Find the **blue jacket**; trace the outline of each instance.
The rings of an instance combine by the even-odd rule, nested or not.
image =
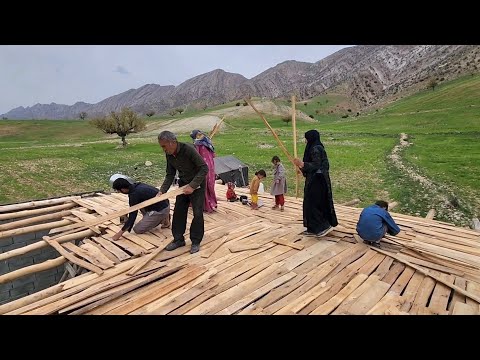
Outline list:
[[[387,232],[391,235],[397,235],[400,231],[400,229],[395,222],[389,213],[389,212],[377,205],[373,205],[366,208],[361,212],[356,229],[361,238],[368,241],[378,241],[384,236],[385,232],[384,226],[387,226]]]

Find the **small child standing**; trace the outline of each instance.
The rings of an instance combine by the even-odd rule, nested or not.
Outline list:
[[[274,178],[271,190],[271,195],[275,195],[275,204],[271,209],[276,209],[280,207],[280,211],[284,211],[284,205],[285,201],[284,199],[284,195],[287,191],[286,173],[285,169],[278,156],[273,156],[272,161],[274,168],[273,174]]]
[[[251,202],[251,206],[252,210],[258,210],[258,190],[262,179],[266,177],[266,173],[263,169],[256,172],[254,177],[252,178],[250,186]]]

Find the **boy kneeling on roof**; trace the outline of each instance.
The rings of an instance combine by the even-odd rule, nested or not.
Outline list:
[[[375,202],[375,204],[363,209],[361,213],[357,224],[356,231],[366,244],[371,245],[376,247],[380,247],[380,241],[385,235],[387,233],[393,236],[397,235],[400,231],[400,229],[391,216],[388,211],[388,203],[384,201],[380,200]]]

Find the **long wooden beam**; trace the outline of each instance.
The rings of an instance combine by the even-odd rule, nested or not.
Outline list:
[[[298,158],[297,149],[297,141],[296,120],[296,112],[295,108],[296,104],[296,100],[295,95],[292,95],[291,101],[292,103],[292,120],[293,140],[294,154],[294,158]],[[295,190],[296,198],[298,198],[299,194],[299,177],[300,173],[298,168],[295,166],[296,177]]]
[[[113,219],[130,213],[167,199],[184,193],[183,192],[187,185],[179,188],[161,195],[154,197],[134,206],[130,207],[96,218],[89,221],[72,224],[63,228],[63,231],[76,230],[88,228],[92,226],[100,224]],[[58,237],[50,237],[50,239],[55,239]],[[63,236],[64,234],[60,234]]]
[[[35,201],[25,203],[15,204],[0,206],[0,213],[2,213],[27,209],[31,209],[36,207],[45,206],[63,203],[70,201],[73,199],[80,199],[82,196],[68,196],[70,197],[65,197],[54,199]]]
[[[67,261],[63,255],[54,259],[47,260],[41,263],[25,267],[5,274],[0,276],[0,284],[1,284],[15,280],[18,278],[34,273],[47,270],[61,265]]]
[[[252,102],[248,99],[244,99],[245,103],[246,101],[262,119],[266,125],[272,133],[278,144],[282,150],[289,160],[293,163],[294,158],[292,156],[287,150],[284,145],[279,138],[275,131],[270,125],[266,119],[255,107]]]

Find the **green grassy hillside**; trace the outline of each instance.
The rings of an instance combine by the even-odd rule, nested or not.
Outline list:
[[[470,75],[402,99],[379,110],[357,115],[355,111],[338,110],[345,99],[338,95],[321,96],[296,104],[297,109],[315,117],[316,123],[297,122],[298,156],[302,157],[305,145],[302,141],[304,132],[314,128],[320,131],[329,157],[335,202],[340,203],[356,198],[361,198],[360,206],[368,205],[377,199],[399,202],[395,211],[424,217],[431,207],[437,209],[438,219],[464,225],[474,216],[480,216],[480,188],[477,183],[480,175],[480,76]],[[165,171],[165,157],[156,141],[156,136],[137,134],[127,137],[129,148],[121,149],[119,137],[104,134],[90,126],[87,121],[26,121],[0,121],[0,164],[3,170],[0,174],[0,204],[94,190],[108,190],[108,177],[115,172],[122,172],[135,178],[156,185],[161,185]],[[295,195],[295,175],[292,167],[259,116],[253,115],[247,118],[226,117],[225,126],[214,138],[217,156],[234,155],[250,166],[250,177],[260,168],[267,170],[266,189],[271,185],[271,159],[274,154],[280,156],[288,169],[289,195]],[[204,110],[188,110],[180,115],[170,116],[155,116],[147,121],[155,130],[168,121],[203,115],[211,111],[235,107],[235,102]],[[281,116],[265,115],[288,150],[293,155],[292,126],[282,121]],[[399,142],[401,132],[406,134],[409,144],[399,150],[396,164],[389,155]],[[186,134],[193,129],[185,129],[185,134],[179,137],[181,141],[192,141]],[[208,132],[212,129],[204,127],[199,123],[198,128]],[[146,160],[153,162],[151,168],[144,165]],[[300,197],[304,191],[300,183]],[[277,103],[290,104],[286,101]]]

